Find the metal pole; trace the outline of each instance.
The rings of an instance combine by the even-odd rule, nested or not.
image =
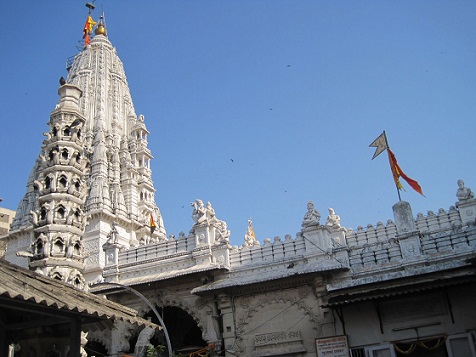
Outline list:
[[[401,197],[399,187],[398,189],[398,185],[395,181],[395,184],[399,200],[400,201],[401,201]],[[387,149],[387,152],[389,148],[387,137],[385,131],[383,131],[384,136]],[[390,161],[391,168],[392,170],[392,165]],[[392,177],[393,175],[393,170],[392,172]],[[388,153],[389,155],[390,158],[390,154]]]
[[[164,323],[160,315],[153,304],[142,294],[138,291],[128,286],[117,283],[101,282],[102,283],[95,284],[95,286],[108,285],[118,287],[128,291],[139,297],[143,301],[146,303],[149,308],[153,311],[155,315],[158,319],[163,329],[165,335],[168,351],[169,357],[173,356],[172,352],[172,348],[168,332]]]

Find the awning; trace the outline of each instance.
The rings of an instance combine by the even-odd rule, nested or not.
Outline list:
[[[337,264],[328,263],[324,265],[321,261],[317,261],[309,263],[301,263],[287,267],[277,267],[273,270],[262,273],[258,270],[251,274],[249,269],[244,269],[240,272],[236,271],[229,273],[226,278],[215,281],[193,289],[191,293],[197,294],[228,288],[243,286],[266,282],[293,277],[302,276],[309,274],[315,274],[333,272],[337,271],[348,270],[347,268]]]
[[[381,283],[365,287],[361,286],[360,289],[353,288],[352,290],[348,289],[340,291],[336,291],[329,293],[329,297],[327,303],[322,307],[335,307],[365,301],[388,298],[439,289],[451,286],[459,285],[463,284],[476,283],[476,276],[464,276],[460,277],[455,277],[444,279],[433,278],[418,282],[414,280],[396,281],[385,285]]]
[[[0,259],[0,306],[8,307],[13,309],[17,306],[22,309],[36,307],[38,311],[54,310],[59,314],[72,315],[77,315],[83,319],[83,323],[102,322],[120,320],[141,326],[150,326],[159,328],[159,326],[139,317],[136,310],[124,306],[106,299],[84,291],[58,280],[49,278],[34,272],[17,266]]]
[[[208,263],[198,265],[194,265],[188,268],[169,270],[161,272],[158,272],[141,276],[141,275],[135,277],[121,278],[119,276],[119,282],[124,285],[130,286],[153,282],[176,278],[182,276],[189,275],[197,273],[201,273],[209,271],[220,270],[229,270],[222,266],[223,265]]]

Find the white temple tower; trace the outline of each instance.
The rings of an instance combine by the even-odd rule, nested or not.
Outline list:
[[[52,114],[49,124],[50,128],[27,184],[27,191],[19,206],[9,234],[7,259],[26,267],[26,259],[13,255],[18,251],[24,250],[29,258],[30,269],[40,270],[47,275],[53,275],[58,266],[65,266],[67,270],[53,276],[65,280],[73,272],[87,281],[94,281],[100,278],[105,264],[103,246],[108,240],[126,248],[137,246],[141,241],[145,243],[166,240],[166,234],[161,214],[155,202],[155,191],[149,162],[153,157],[148,147],[147,137],[149,133],[144,123],[144,115],[136,115],[123,66],[114,48],[108,39],[105,26],[101,17],[92,39],[74,59],[65,84],[59,88],[60,100]],[[59,248],[60,240],[64,246],[63,262],[58,262],[55,251]],[[152,234],[149,226],[152,216],[157,227]],[[46,250],[39,264],[38,247]],[[75,263],[71,263],[71,251],[77,255]],[[79,130],[82,135],[72,137]],[[62,226],[51,228],[59,222]],[[68,215],[74,218],[75,225]]]

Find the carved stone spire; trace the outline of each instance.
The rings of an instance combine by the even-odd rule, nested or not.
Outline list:
[[[66,83],[60,90],[64,92],[54,112],[43,148],[28,181],[27,193],[19,205],[19,209],[12,227],[22,232],[16,233],[17,245],[20,249],[28,249],[29,245],[37,240],[34,223],[44,220],[47,225],[53,224],[58,214],[58,208],[62,205],[60,212],[67,214],[73,201],[64,202],[52,196],[43,197],[35,187],[48,186],[51,190],[65,184],[67,189],[77,178],[63,167],[67,161],[73,160],[73,167],[80,165],[71,158],[79,152],[81,158],[89,161],[88,167],[81,167],[80,189],[85,199],[78,208],[87,223],[81,237],[81,244],[87,257],[85,263],[85,278],[90,281],[100,276],[105,263],[101,247],[107,240],[107,235],[114,221],[118,244],[127,248],[140,241],[165,240],[166,234],[161,214],[155,202],[155,191],[150,164],[153,157],[148,147],[148,134],[143,115],[137,116],[133,104],[122,62],[106,35],[104,22],[100,19],[96,35],[75,58],[70,68]],[[67,145],[57,138],[69,136],[63,132],[65,125],[70,125],[71,137],[77,128],[81,128],[81,143],[70,138]],[[69,123],[61,113],[76,111],[80,120],[80,126],[73,125],[74,119]],[[148,225],[151,214],[158,224],[152,238]],[[82,96],[73,94],[74,90]],[[14,257],[15,264],[20,262]]]
[[[29,233],[31,239],[29,267],[43,274],[72,284],[80,288],[84,287],[85,280],[83,276],[84,264],[82,237],[85,225],[84,206],[85,197],[84,180],[88,165],[88,160],[84,153],[82,131],[85,119],[81,114],[78,106],[81,90],[74,86],[65,84],[59,88],[60,99],[56,108],[51,114],[49,123],[50,131],[46,134],[47,138],[42,144],[43,160],[37,164],[32,179],[36,203],[29,212],[32,218],[33,228]]]

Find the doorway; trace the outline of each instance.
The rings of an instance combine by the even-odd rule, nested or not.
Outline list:
[[[445,338],[444,336],[436,338],[423,340],[400,342],[395,342],[393,343],[397,357],[448,357],[448,355],[445,343]]]
[[[157,310],[161,317],[166,327],[172,347],[173,351],[198,350],[208,345],[207,342],[202,339],[202,332],[193,318],[185,311],[177,307],[171,306],[167,306],[162,308],[160,306]],[[150,341],[153,345],[160,344],[166,346],[165,336],[162,331],[161,336]],[[152,322],[159,324],[159,321],[152,311],[151,311],[143,317],[146,319],[150,317]]]

